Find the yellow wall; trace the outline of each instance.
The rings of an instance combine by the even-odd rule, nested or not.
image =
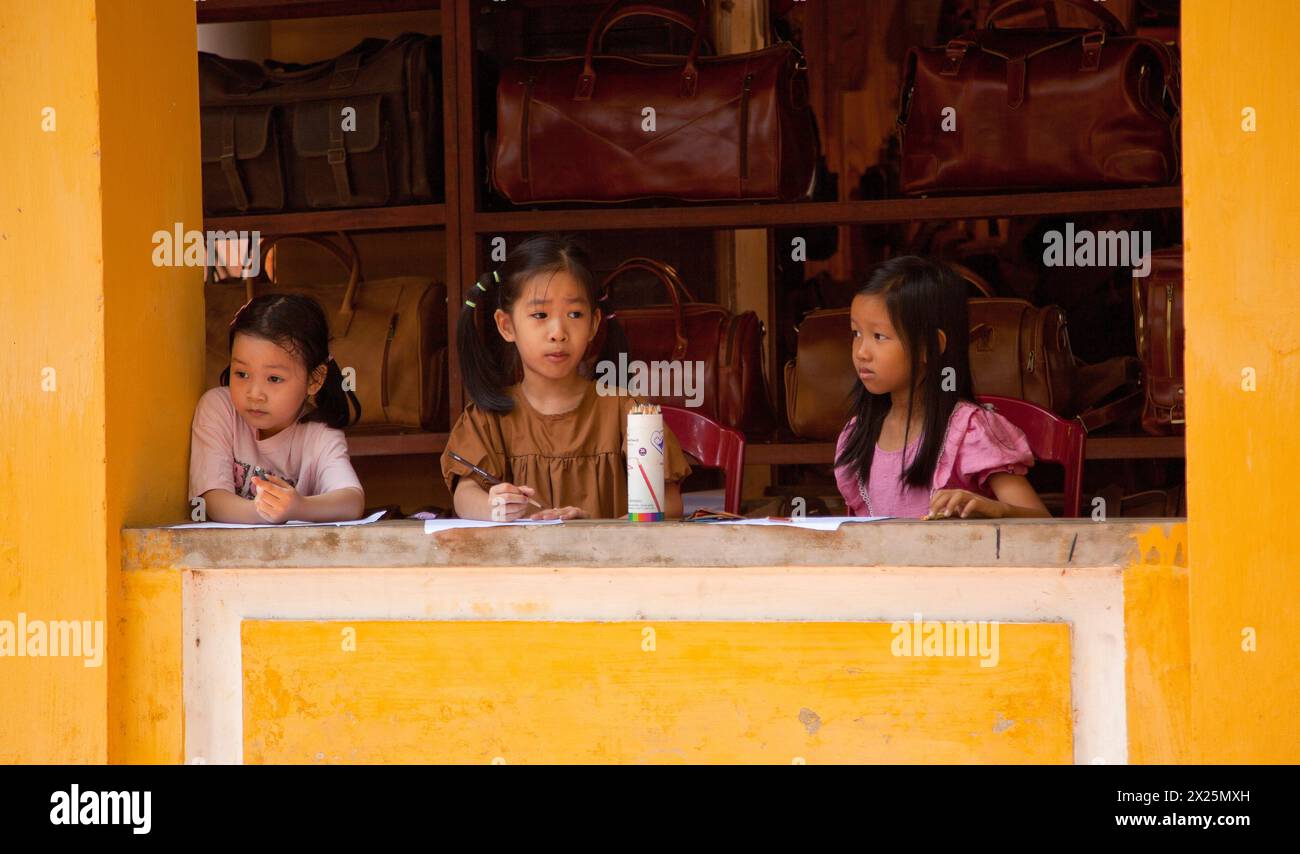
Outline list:
[[[152,233],[177,221],[200,228],[196,80],[193,5],[80,0],[52,0],[9,8],[0,27],[0,163],[0,270],[4,270],[0,298],[0,383],[0,619],[101,620],[108,624],[109,653],[101,667],[86,668],[80,658],[0,658],[0,678],[10,699],[0,705],[0,761],[103,762],[112,756],[121,731],[109,726],[110,706],[126,702],[123,661],[131,656],[130,626],[122,623],[119,528],[174,519],[185,510],[189,409],[175,402],[196,399],[202,360],[201,270],[152,267]],[[53,131],[42,129],[44,107],[54,108]]]
[[[1300,651],[1300,527],[1295,523],[1296,485],[1300,464],[1300,289],[1300,158],[1300,105],[1293,76],[1300,5],[1291,0],[1183,0],[1184,98],[1188,454],[1192,724],[1199,757],[1208,762],[1300,762],[1300,727],[1296,724]],[[1242,110],[1250,106],[1258,112],[1256,133],[1242,131]],[[1255,370],[1258,390],[1242,391],[1242,371]],[[1257,652],[1243,651],[1243,630],[1256,632]]]

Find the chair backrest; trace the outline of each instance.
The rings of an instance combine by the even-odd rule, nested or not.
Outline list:
[[[662,406],[665,426],[673,432],[683,450],[706,467],[723,469],[725,474],[725,512],[738,514],[740,510],[745,448],[744,435],[737,430],[724,426],[697,412],[679,407]]]
[[[1082,470],[1085,457],[1086,430],[1077,419],[1064,419],[1052,412],[1027,401],[1002,396],[982,395],[976,398],[980,404],[991,404],[996,412],[1006,418],[1025,434],[1030,448],[1036,459],[1060,464],[1065,468],[1064,491],[1064,517],[1079,517],[1081,508]]]

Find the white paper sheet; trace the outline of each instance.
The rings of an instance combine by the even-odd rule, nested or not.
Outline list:
[[[335,522],[314,522],[292,521],[281,524],[274,524],[268,523],[260,524],[205,522],[191,523],[167,526],[171,528],[215,528],[238,529],[331,526],[349,526],[371,524],[385,515],[386,511],[380,510],[368,517],[358,520]]]
[[[874,517],[822,517],[772,517],[738,520],[722,520],[710,522],[707,524],[726,525],[769,526],[783,526],[794,527],[812,530],[835,531],[844,524],[876,521],[893,518],[888,516]]]
[[[446,530],[465,528],[484,528],[502,526],[544,525],[563,524],[563,520],[529,520],[523,519],[510,522],[503,522],[461,519],[425,520],[424,530],[425,534],[439,533]]]

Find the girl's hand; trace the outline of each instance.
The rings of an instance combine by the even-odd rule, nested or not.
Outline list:
[[[565,507],[545,510],[535,513],[529,517],[532,520],[551,520],[556,519],[563,520],[583,518],[589,518],[589,514],[580,507],[570,506]]]
[[[1003,518],[1006,514],[1006,507],[1002,502],[989,499],[966,490],[954,489],[946,489],[935,492],[931,499],[929,515],[923,518],[930,519],[951,517],[968,518]]]
[[[534,488],[525,486],[521,487],[510,483],[503,483],[492,486],[488,492],[488,504],[491,514],[491,521],[513,521],[524,516],[529,507],[528,501],[536,493]]]
[[[268,522],[278,524],[302,517],[303,498],[295,488],[279,477],[271,475],[266,478],[255,476],[252,480],[257,489],[254,506],[258,514]]]

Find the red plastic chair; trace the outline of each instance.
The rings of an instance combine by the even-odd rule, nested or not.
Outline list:
[[[744,435],[737,430],[723,426],[698,412],[671,406],[661,406],[665,426],[673,432],[683,450],[708,468],[720,468],[725,472],[724,510],[729,513],[740,514],[745,448]]]
[[[1024,432],[1031,450],[1037,460],[1061,464],[1065,469],[1064,492],[1064,517],[1076,517],[1080,516],[1083,462],[1085,458],[1086,430],[1078,420],[1068,420],[1032,403],[1018,399],[999,396],[981,395],[976,398],[980,404],[992,404],[994,410]]]

